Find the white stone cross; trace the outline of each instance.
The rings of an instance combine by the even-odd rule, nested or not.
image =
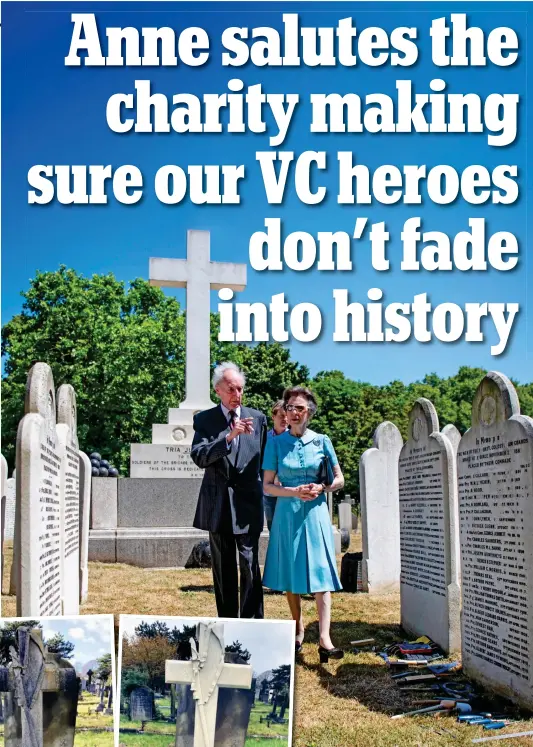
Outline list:
[[[149,281],[151,285],[162,287],[186,287],[186,398],[179,408],[196,411],[206,409],[213,406],[210,395],[210,290],[226,288],[237,291],[243,290],[246,286],[246,264],[210,262],[210,231],[187,230],[187,259],[150,258]]]
[[[199,643],[197,651],[193,638],[191,642],[193,657],[192,661],[166,661],[165,674],[166,684],[187,684],[191,686],[196,703],[195,712],[194,747],[214,747],[218,696],[219,687],[250,689],[252,681],[252,667],[248,665],[229,664],[224,662],[223,625],[216,623],[199,623],[197,636]]]

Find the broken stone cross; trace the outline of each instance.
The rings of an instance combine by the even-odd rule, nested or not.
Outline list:
[[[78,685],[75,670],[70,663],[56,655],[46,653],[40,629],[18,628],[18,653],[12,646],[10,650],[11,661],[8,667],[0,667],[0,692],[7,693],[4,720],[4,731],[5,747],[73,747],[78,695]]]
[[[219,687],[250,689],[252,682],[252,667],[248,665],[228,664],[224,661],[225,649],[223,635],[223,625],[219,623],[199,623],[197,629],[198,647],[195,641],[191,639],[192,661],[166,661],[166,682],[172,684],[190,684],[195,702],[194,747],[214,747]]]

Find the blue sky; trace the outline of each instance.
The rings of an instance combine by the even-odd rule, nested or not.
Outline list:
[[[224,638],[226,645],[238,640],[251,654],[250,663],[257,674],[292,662],[294,646],[294,624],[289,621],[246,621],[238,620],[224,620]],[[150,623],[157,621],[165,623],[171,628],[176,627],[180,629],[187,625],[194,625],[201,621],[208,622],[209,620],[202,618],[191,618],[121,615],[121,635],[133,635],[136,627],[143,621]]]
[[[44,641],[48,640],[58,633],[62,634],[64,638],[74,644],[73,657],[69,660],[79,672],[88,661],[97,659],[106,654],[112,653],[114,649],[113,642],[113,618],[109,615],[97,615],[93,616],[83,616],[72,618],[43,618],[41,622]]]
[[[379,273],[370,266],[368,241],[363,240],[354,255],[355,269],[351,272],[257,272],[248,267],[248,284],[237,301],[269,303],[273,295],[283,291],[290,306],[306,301],[314,303],[322,310],[324,325],[320,338],[313,343],[290,343],[293,357],[316,371],[339,368],[352,378],[382,384],[396,378],[409,382],[434,371],[442,376],[452,375],[461,364],[499,370],[522,382],[530,381],[533,359],[531,250],[528,237],[528,199],[532,188],[527,182],[528,145],[526,132],[533,126],[527,108],[526,53],[531,40],[532,3],[384,3],[158,3],[129,2],[13,3],[2,3],[2,322],[21,311],[21,294],[37,270],[54,270],[63,263],[84,274],[112,272],[124,281],[147,276],[149,256],[185,257],[186,230],[192,227],[211,231],[211,259],[247,263],[250,235],[263,228],[265,218],[282,218],[285,232],[352,231],[357,217],[364,216],[371,222],[385,221],[390,232],[391,271]],[[269,149],[269,134],[115,134],[106,126],[105,106],[112,93],[133,91],[135,79],[150,79],[153,92],[225,93],[228,80],[237,76],[248,86],[261,83],[265,92],[299,93],[301,102],[281,150],[327,150],[328,163],[334,166],[338,150],[353,150],[357,161],[373,170],[382,164],[449,164],[460,171],[472,163],[492,169],[499,164],[518,164],[521,197],[514,205],[470,205],[462,200],[440,207],[425,200],[423,205],[337,205],[335,197],[335,169],[328,170],[323,181],[330,196],[319,206],[303,205],[292,187],[282,205],[268,205],[254,152]],[[432,78],[444,78],[449,92],[519,93],[519,137],[508,147],[490,147],[484,134],[313,134],[308,131],[310,93],[384,92],[393,95],[396,79],[411,79],[419,92],[426,92]],[[420,57],[414,67],[358,66],[352,68],[262,67],[222,68],[220,34],[228,26],[269,26],[282,29],[282,12],[298,12],[301,26],[333,26],[350,15],[359,29],[377,25],[389,31],[398,26],[417,26]],[[402,344],[333,343],[333,288],[348,288],[352,300],[366,303],[368,288],[381,287],[385,302],[411,302],[416,294],[427,292],[434,306],[441,303],[519,302],[521,310],[505,353],[494,358],[489,351],[497,338],[490,322],[484,343],[419,343],[413,339]],[[65,67],[72,29],[70,12],[95,12],[100,26],[169,26],[179,31],[190,26],[201,26],[210,34],[211,54],[208,64],[200,67]],[[485,217],[491,231],[511,230],[520,242],[520,263],[513,272],[401,272],[399,235],[405,219],[421,215],[425,229],[445,231],[452,235],[467,228],[469,217]],[[35,164],[134,164],[142,170],[146,186],[143,199],[133,207],[119,204],[113,198],[104,206],[27,205],[27,170]],[[501,24],[513,27],[519,35],[520,59],[512,67],[436,68],[431,62],[428,31],[433,18],[448,17],[451,12],[468,12],[468,22],[489,32]],[[188,200],[172,207],[159,203],[152,188],[154,174],[161,166],[175,163],[185,168],[189,164],[245,164],[241,205],[195,205]],[[213,291],[210,305],[214,311],[219,300]]]

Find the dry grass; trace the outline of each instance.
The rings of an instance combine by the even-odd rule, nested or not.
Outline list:
[[[303,600],[303,609],[307,630],[301,663],[296,668],[294,743],[297,747],[426,747],[445,744],[470,745],[472,738],[491,735],[480,727],[459,726],[451,716],[439,718],[430,716],[394,721],[389,720],[392,714],[409,709],[410,699],[400,694],[383,661],[373,653],[347,654],[343,660],[320,666],[317,651],[318,633],[316,609],[313,598]],[[202,616],[216,616],[216,610],[210,570],[166,571],[134,568],[130,566],[90,563],[89,601],[82,609],[82,614],[115,613]],[[374,596],[339,593],[334,595],[332,614],[332,637],[335,644],[348,649],[351,640],[374,637],[378,644],[386,644],[400,637],[400,594]],[[265,599],[266,618],[290,619],[283,595],[267,593]],[[533,730],[533,719],[515,724],[497,734]],[[15,615],[14,598],[3,597],[3,615]],[[506,747],[533,744],[530,738],[506,739]],[[360,550],[360,537],[352,536],[351,551]],[[4,578],[6,580],[11,560],[8,548]]]

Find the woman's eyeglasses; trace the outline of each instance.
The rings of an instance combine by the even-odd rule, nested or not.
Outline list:
[[[292,412],[294,411],[301,414],[309,409],[305,406],[295,405],[285,405],[284,409],[288,412]]]

